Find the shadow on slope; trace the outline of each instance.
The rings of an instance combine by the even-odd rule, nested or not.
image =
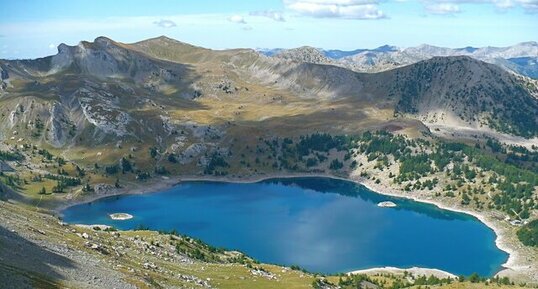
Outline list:
[[[67,258],[45,249],[36,244],[25,239],[15,232],[10,231],[2,226],[0,226],[0,279],[4,285],[8,284],[14,288],[59,288],[58,281],[64,279],[62,275],[58,271],[57,267],[64,268],[75,268],[74,263]]]

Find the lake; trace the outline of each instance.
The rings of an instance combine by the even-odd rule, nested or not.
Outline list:
[[[150,194],[114,196],[68,208],[62,212],[64,221],[71,223],[90,224],[107,224],[123,230],[133,229],[141,225],[157,230],[170,230],[175,229],[183,234],[200,239],[216,247],[239,250],[262,262],[286,265],[298,265],[312,272],[335,273],[382,266],[408,267],[414,266],[440,269],[456,274],[468,275],[474,272],[484,276],[490,276],[496,273],[509,256],[495,246],[495,233],[473,216],[440,209],[435,206],[404,199],[380,195],[352,182],[328,178],[309,177],[307,178],[271,179],[253,183],[234,183],[199,181],[184,182],[168,190]],[[127,213],[133,215],[132,219],[120,221],[109,219],[111,213]],[[376,205],[383,201],[391,201],[397,204],[396,208],[381,208]]]

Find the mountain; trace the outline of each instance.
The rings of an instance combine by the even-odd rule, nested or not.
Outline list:
[[[538,58],[538,43],[532,41],[517,44],[513,46],[505,47],[485,47],[477,48],[473,47],[455,48],[456,49],[440,47],[424,44],[414,47],[402,49],[392,46],[386,45],[373,49],[358,49],[350,51],[316,49],[322,54],[333,61],[324,60],[316,63],[330,63],[334,65],[338,65],[359,72],[376,72],[383,71],[415,63],[419,61],[430,59],[439,56],[445,57],[450,56],[468,56],[480,60],[498,65],[507,70],[532,78],[537,78],[536,66],[534,66],[532,60]],[[270,56],[276,56],[286,54],[288,50],[284,49],[278,49],[274,50],[265,50],[265,55]],[[311,59],[314,62],[316,58]]]
[[[313,48],[322,53],[325,57],[333,59],[340,59],[346,57],[355,55],[364,52],[394,52],[400,50],[396,46],[384,45],[374,49],[358,49],[352,50],[346,51],[348,50],[342,50],[334,49],[326,50],[319,48]],[[274,56],[287,51],[291,49],[275,48],[273,49],[255,49],[264,55],[269,56]]]
[[[476,49],[472,54],[477,58],[481,59],[494,58],[504,58],[504,59],[521,57],[532,56],[538,56],[538,42],[533,41],[519,43],[513,46],[505,47],[485,47]]]
[[[537,135],[536,125],[538,121],[538,101],[535,87],[531,92],[519,79],[504,71],[495,65],[475,60],[465,55],[455,57],[437,57],[383,73],[384,81],[392,85],[388,91],[389,95],[396,95],[398,100],[395,111],[399,113],[412,115],[426,123],[456,124],[460,126],[468,126],[478,128],[487,126],[494,129],[528,137]]]
[[[325,56],[323,52],[318,49],[312,47],[305,46],[297,48],[284,50],[274,56],[283,59],[301,62],[315,63],[320,64],[328,64],[332,63],[332,60]]]
[[[244,133],[241,129],[255,127],[255,134],[294,134],[314,130],[350,133],[370,128],[383,127],[397,122],[399,127],[422,130],[424,125],[437,124],[501,132],[526,137],[538,136],[538,106],[536,83],[506,72],[496,66],[467,57],[437,57],[392,70],[376,73],[359,73],[336,65],[316,48],[304,47],[283,52],[274,57],[267,57],[251,49],[209,50],[164,37],[155,38],[131,44],[120,43],[100,36],[93,42],[81,42],[75,46],[59,45],[57,55],[33,60],[1,60],[0,137],[5,140],[23,138],[54,147],[70,149],[126,144],[133,147],[143,140],[146,145],[156,144],[172,151],[193,145],[192,150],[200,154],[200,143],[206,150],[208,142],[216,144]],[[431,47],[422,51],[436,50]]]

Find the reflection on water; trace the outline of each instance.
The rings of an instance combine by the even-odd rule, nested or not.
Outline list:
[[[507,258],[506,254],[495,247],[493,232],[473,217],[440,209],[432,205],[419,203],[409,200],[379,195],[353,182],[324,178],[287,178],[270,180],[249,184],[214,182],[186,182],[164,192],[142,195],[131,195],[98,200],[91,205],[85,204],[72,207],[64,211],[64,219],[69,222],[89,224],[104,223],[123,229],[131,229],[143,225],[158,230],[175,230],[203,240],[215,246],[240,250],[261,261],[289,265],[295,264],[315,272],[333,273],[380,266],[408,267],[413,266],[438,268],[459,274],[470,274],[475,271],[482,275],[492,275]],[[115,221],[108,218],[108,213],[123,212],[131,214],[135,217],[125,221]],[[399,206],[395,208],[379,208],[376,203],[386,200],[392,201]]]
[[[336,193],[344,196],[353,197],[357,197],[365,201],[377,203],[384,201],[392,201],[399,205],[392,209],[401,210],[411,210],[420,214],[425,214],[430,217],[434,218],[450,220],[456,219],[461,220],[472,218],[472,216],[461,214],[454,214],[450,211],[441,209],[436,206],[430,204],[426,204],[406,199],[383,195],[373,192],[361,185],[351,181],[341,180],[337,180],[330,178],[306,177],[300,177],[302,178],[270,179],[261,182],[263,183],[282,184],[288,186],[294,186],[322,193]]]

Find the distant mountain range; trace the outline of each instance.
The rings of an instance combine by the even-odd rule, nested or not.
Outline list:
[[[258,51],[267,56],[282,57],[289,59],[295,58],[299,60],[311,59],[319,64],[329,64],[342,66],[360,72],[375,72],[387,70],[415,63],[424,60],[439,56],[445,57],[450,56],[468,56],[480,60],[498,65],[506,69],[531,78],[538,78],[538,42],[531,41],[517,44],[513,46],[505,47],[485,47],[477,48],[473,47],[455,48],[454,49],[434,46],[425,44],[415,47],[406,48],[402,49],[394,46],[386,45],[373,49],[358,49],[349,51],[337,50],[326,50],[309,47],[303,47],[292,49],[259,49]],[[306,54],[312,54],[315,56],[306,56]]]

